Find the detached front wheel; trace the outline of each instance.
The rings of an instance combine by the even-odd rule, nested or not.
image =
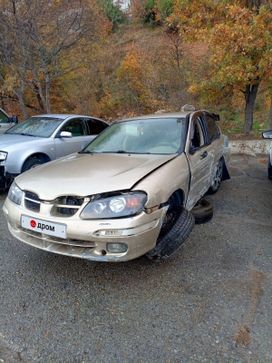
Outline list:
[[[202,224],[206,223],[212,219],[213,215],[213,206],[209,201],[205,199],[201,199],[194,207],[192,210],[192,214],[194,215],[196,225],[197,224]]]
[[[171,256],[175,252],[177,251],[189,236],[193,228],[195,223],[194,218],[191,212],[190,212],[185,209],[183,209],[177,213],[179,214],[174,215],[173,211],[169,211],[166,215],[156,246],[150,251],[145,255],[150,259],[159,261],[164,260]]]

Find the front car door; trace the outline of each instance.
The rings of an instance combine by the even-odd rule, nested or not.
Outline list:
[[[84,118],[71,118],[64,123],[58,132],[55,138],[55,142],[56,158],[58,158],[72,153],[81,151],[91,140],[92,138],[88,133],[87,125],[86,124]],[[71,137],[60,137],[61,132],[63,131],[71,133]]]
[[[191,117],[189,125],[189,130],[187,142],[186,147],[186,152],[191,173],[190,188],[188,197],[187,202],[187,208],[190,210],[197,202],[207,191],[210,185],[211,173],[211,168],[213,161],[214,156],[209,146],[209,142],[207,138],[207,131],[205,127],[204,116],[204,112],[195,112]]]

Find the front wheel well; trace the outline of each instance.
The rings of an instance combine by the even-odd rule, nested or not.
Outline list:
[[[51,160],[49,156],[47,154],[43,153],[35,153],[30,155],[25,159],[25,160],[22,166],[21,172],[22,170],[22,173],[25,169],[26,163],[30,160],[34,158],[37,158],[43,160],[45,162],[49,162]]]
[[[169,198],[167,204],[169,204],[169,207],[176,209],[182,208],[184,207],[185,197],[184,191],[180,189],[179,189],[172,193],[172,194]]]

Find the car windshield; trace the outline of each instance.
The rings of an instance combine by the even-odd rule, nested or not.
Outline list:
[[[129,121],[125,121],[114,124],[108,128],[94,140],[84,149],[83,153],[118,153],[141,154],[174,154],[184,149],[187,127],[187,123],[185,118],[152,118],[148,119],[140,119]]]
[[[17,134],[36,137],[41,137],[46,138],[50,137],[57,128],[63,121],[64,120],[59,118],[53,117],[31,117],[25,121],[13,127],[6,132],[8,134]]]

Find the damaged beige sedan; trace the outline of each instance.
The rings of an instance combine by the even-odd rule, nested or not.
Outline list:
[[[22,242],[43,250],[63,255],[97,261],[114,262],[131,260],[146,254],[150,259],[165,259],[174,253],[183,243],[189,235],[194,225],[194,218],[191,210],[209,189],[213,193],[219,189],[221,181],[229,177],[224,158],[224,138],[217,124],[218,116],[205,111],[193,111],[170,114],[157,114],[116,122],[106,129],[82,151],[33,169],[17,177],[10,190],[3,208],[11,234]]]

